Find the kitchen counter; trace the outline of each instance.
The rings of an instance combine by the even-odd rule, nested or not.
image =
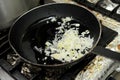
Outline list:
[[[118,68],[119,64],[118,62],[117,64],[117,62],[107,58],[100,56],[96,56],[83,70],[79,72],[75,80],[105,80],[105,78],[117,68]],[[105,48],[107,48],[114,51],[119,52],[120,52],[120,22],[117,22],[117,21],[110,18],[106,16],[101,15],[99,12],[92,11],[101,22],[104,26],[109,26],[107,27],[118,32],[118,36]],[[78,4],[70,0],[52,0],[59,3],[67,3]]]

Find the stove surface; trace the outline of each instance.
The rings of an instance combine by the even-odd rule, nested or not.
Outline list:
[[[20,80],[47,80],[45,79],[52,80],[69,80],[74,79],[78,72],[84,68],[95,56],[96,55],[91,54],[87,56],[86,57],[83,61],[79,63],[74,66],[73,66],[69,69],[62,69],[58,70],[60,69],[50,70],[52,69],[45,70],[41,68],[31,65],[27,63],[26,63],[20,59],[18,55],[15,53],[14,52],[11,48],[8,41],[8,35],[9,29],[4,30],[0,31],[0,45],[1,43],[0,48],[0,74],[1,74],[0,76],[0,80],[17,80],[15,79]],[[103,31],[100,41],[98,45],[103,46],[105,47],[108,44],[114,39],[117,34],[118,33],[104,26],[103,27]],[[61,73],[62,71],[62,75]]]
[[[88,68],[85,67],[91,64],[89,64],[95,57],[96,59],[96,55],[92,54],[89,54],[83,61],[68,69],[49,69],[46,70],[36,66],[31,65],[27,63],[26,63],[22,60],[20,58],[11,48],[8,41],[8,35],[9,29],[4,29],[6,30],[0,30],[0,80],[75,80],[76,77],[80,71],[83,71]],[[119,8],[119,5],[117,4],[110,4],[114,6],[114,9],[112,6],[112,10],[109,10],[108,7],[105,7],[109,4],[102,4],[105,0],[72,0],[83,5],[93,10],[101,13],[102,14],[112,18],[118,21],[120,21],[120,15],[115,13]],[[103,28],[103,32],[99,43],[97,44],[104,47],[105,47],[116,37],[118,33],[116,31],[112,31],[114,30],[107,28],[110,26],[102,26]],[[111,67],[110,65],[111,69],[109,68],[108,67],[108,72],[112,69],[112,65]],[[104,73],[107,74],[106,77],[110,74]],[[107,0],[106,1],[110,1],[111,0]],[[60,1],[64,1],[63,0],[60,0]],[[68,0],[64,0],[65,1],[67,1]],[[58,2],[59,0],[57,0]],[[42,3],[44,3],[43,1]],[[92,64],[94,64],[93,62]]]

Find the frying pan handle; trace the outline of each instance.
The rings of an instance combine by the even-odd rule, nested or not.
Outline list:
[[[92,51],[93,54],[101,55],[102,56],[110,58],[115,60],[120,61],[120,53],[116,52],[110,50],[100,46],[96,46]]]

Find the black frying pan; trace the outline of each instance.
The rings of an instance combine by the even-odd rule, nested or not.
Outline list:
[[[24,14],[18,19],[16,21],[11,28],[9,34],[9,41],[11,46],[16,53],[18,53],[23,60],[31,64],[43,67],[55,67],[62,66],[71,65],[75,64],[79,62],[83,59],[84,59],[84,56],[81,58],[75,61],[73,61],[69,63],[60,63],[62,62],[55,60],[57,61],[51,61],[51,64],[47,65],[37,61],[36,58],[40,57],[41,59],[44,55],[45,54],[40,55],[36,52],[35,52],[33,48],[30,47],[33,45],[37,45],[37,43],[33,44],[31,43],[32,37],[33,36],[37,36],[37,38],[34,38],[38,40],[38,44],[43,45],[44,45],[44,43],[47,39],[48,38],[54,34],[54,29],[53,31],[52,26],[43,27],[40,25],[44,24],[45,21],[46,23],[46,18],[51,16],[64,17],[71,16],[75,19],[80,21],[84,26],[83,25],[82,29],[89,29],[91,37],[94,37],[94,41],[93,46],[89,52],[90,53],[99,54],[113,59],[120,60],[120,54],[117,53],[101,47],[97,45],[100,39],[102,31],[102,28],[99,22],[96,18],[91,12],[84,8],[76,5],[64,3],[56,3],[54,4],[49,4],[41,6],[40,6],[29,11]],[[59,64],[54,64],[52,63],[56,62]],[[49,58],[48,61],[49,63]],[[39,42],[40,40],[40,44]],[[34,42],[34,39],[33,40]]]

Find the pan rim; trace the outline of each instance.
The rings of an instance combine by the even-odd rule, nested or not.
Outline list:
[[[13,24],[12,24],[8,34],[8,40],[11,47],[16,54],[18,54],[19,57],[24,61],[28,63],[36,66],[45,67],[56,67],[63,66],[73,63],[77,62],[79,60],[91,52],[97,45],[101,37],[102,31],[102,27],[100,22],[94,14],[87,8],[83,6],[78,5],[69,3],[50,3],[42,5],[36,7],[32,9],[31,9],[23,14],[18,18],[17,18]],[[100,30],[98,38],[95,43],[91,49],[92,50],[88,50],[90,51],[82,57],[76,60],[70,62],[59,64],[50,65],[46,64],[48,65],[44,64],[41,64],[33,62],[32,62],[29,60],[21,56],[19,53],[12,44],[11,41],[10,36],[11,38],[10,34],[11,36],[12,29],[16,23],[16,22],[20,21],[18,20],[20,19],[30,12],[37,9],[41,7],[53,5],[57,5],[60,4],[58,5],[62,4],[67,5],[65,4],[70,5],[80,7],[88,11],[90,11],[88,12],[94,16],[94,19],[95,17],[99,25]]]

